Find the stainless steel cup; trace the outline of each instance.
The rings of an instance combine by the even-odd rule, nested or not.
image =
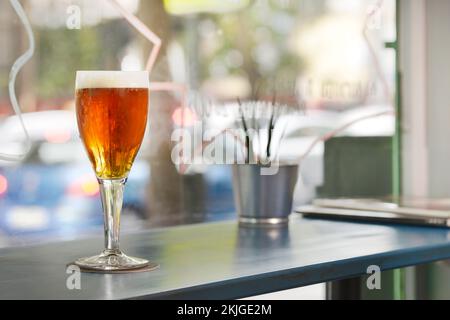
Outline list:
[[[238,213],[240,223],[245,224],[268,224],[270,225],[287,223],[292,209],[293,192],[297,181],[298,171],[298,165],[279,165],[277,173],[270,175],[261,175],[262,165],[252,164],[237,164],[233,166],[233,190],[236,209]]]

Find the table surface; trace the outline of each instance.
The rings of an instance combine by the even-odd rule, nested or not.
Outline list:
[[[188,299],[205,298],[225,299],[237,298],[365,274],[369,265],[378,265],[383,270],[450,258],[450,230],[442,228],[386,225],[306,219],[293,214],[288,228],[256,228],[240,227],[233,221],[201,224],[158,229],[122,236],[123,250],[128,254],[148,258],[161,264],[160,269],[151,272],[123,274],[105,274],[81,273],[81,290],[68,290],[66,284],[70,274],[66,273],[66,264],[78,257],[99,253],[103,242],[101,238],[62,242],[30,247],[9,248],[0,250],[0,299],[77,299],[184,298]]]

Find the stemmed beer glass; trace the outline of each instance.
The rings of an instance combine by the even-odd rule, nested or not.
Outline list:
[[[131,257],[124,254],[119,248],[120,217],[122,207],[124,187],[130,170],[142,142],[146,127],[149,99],[149,73],[144,71],[133,72],[115,71],[78,71],[76,75],[76,110],[78,126],[80,135],[98,180],[104,214],[105,249],[99,255],[77,259],[74,263],[83,269],[110,272],[144,268],[153,268],[158,266],[144,259]]]

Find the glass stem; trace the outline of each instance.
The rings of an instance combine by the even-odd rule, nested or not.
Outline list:
[[[127,179],[98,179],[99,183],[102,203],[104,214],[105,251],[107,253],[120,253],[119,246],[120,222],[120,218],[123,201],[124,186]]]

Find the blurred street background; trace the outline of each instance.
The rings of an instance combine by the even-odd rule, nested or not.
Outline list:
[[[343,0],[184,0],[123,0],[121,4],[136,15],[161,37],[163,45],[151,76],[151,81],[172,81],[186,85],[189,93],[190,120],[185,124],[194,131],[194,126],[214,127],[222,122],[220,115],[203,115],[193,96],[223,104],[235,102],[236,98],[251,99],[259,84],[270,82],[280,84],[276,90],[277,99],[300,105],[305,112],[291,120],[280,148],[280,157],[300,156],[312,141],[320,135],[359,117],[393,109],[396,81],[395,51],[386,44],[396,42],[395,1]],[[128,24],[108,1],[62,0],[21,0],[32,25],[36,41],[36,54],[19,74],[16,89],[32,141],[32,150],[22,163],[0,162],[0,247],[22,245],[100,234],[103,224],[97,183],[78,135],[74,110],[74,83],[76,70],[140,70],[144,68],[151,45]],[[186,174],[180,174],[171,160],[171,133],[180,123],[180,96],[165,92],[151,92],[150,121],[142,148],[131,172],[126,189],[122,228],[124,233],[144,228],[235,218],[229,165],[197,165]],[[24,138],[17,119],[13,114],[8,93],[8,78],[12,63],[29,47],[24,29],[8,1],[0,1],[0,152],[11,153],[22,151]],[[302,163],[295,195],[295,205],[308,203],[321,192],[333,193],[333,185],[325,182],[325,166],[336,163],[325,159],[324,143],[319,143]],[[387,115],[357,123],[339,135],[347,137],[391,137],[394,133],[394,116]],[[73,6],[80,9],[81,29],[71,29],[66,25]],[[275,91],[266,89],[265,95],[271,96]]]

